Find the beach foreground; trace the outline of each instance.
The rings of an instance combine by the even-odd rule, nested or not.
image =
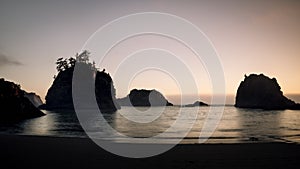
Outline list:
[[[184,144],[178,145],[166,153],[153,157],[141,159],[133,159],[121,157],[110,153],[104,150],[99,147],[89,139],[83,138],[71,138],[51,137],[31,136],[9,135],[0,135],[1,163],[1,168],[128,168],[132,169],[137,168],[201,168],[299,168],[300,162],[300,145],[296,144],[278,143],[227,144],[210,144],[188,145]]]

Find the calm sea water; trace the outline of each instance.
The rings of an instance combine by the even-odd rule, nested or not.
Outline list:
[[[113,128],[121,134],[116,137],[105,138],[117,142],[126,142],[123,136],[138,138],[144,138],[156,136],[166,143],[173,139],[178,139],[186,134],[184,129],[188,126],[192,127],[181,143],[193,144],[197,143],[208,114],[210,107],[190,108],[170,107],[166,107],[162,113],[157,115],[155,119],[153,114],[157,113],[155,108],[146,114],[148,108],[144,107],[138,108],[139,112],[133,107],[122,107],[122,109],[112,114],[104,114],[105,121]],[[245,109],[239,109],[232,106],[226,106],[224,110],[222,117],[212,136],[208,139],[207,143],[232,143],[255,142],[291,142],[300,143],[300,110],[294,110],[266,111],[261,110]],[[0,124],[0,133],[10,134],[33,135],[49,136],[68,137],[87,137],[78,122],[76,114],[66,111],[58,112],[48,111],[44,111],[47,115],[42,117],[31,119],[15,124]],[[92,137],[97,137],[97,133],[105,132],[102,125],[104,121],[96,120],[91,124],[93,128],[90,132]],[[196,119],[191,118],[190,111],[198,114]],[[178,123],[179,112],[183,115],[183,119]],[[177,122],[175,130],[167,130]],[[141,120],[145,121],[138,123],[134,122],[130,120]],[[165,135],[160,136],[161,132]],[[97,119],[92,117],[90,119]]]

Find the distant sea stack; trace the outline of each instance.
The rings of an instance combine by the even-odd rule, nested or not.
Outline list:
[[[138,89],[134,89],[130,91],[130,94],[123,98],[119,99],[117,99],[117,102],[122,106],[143,106],[147,107],[154,106],[173,106],[173,104],[168,101],[161,93],[156,90],[147,90],[143,89],[139,90]]]
[[[40,96],[39,96],[36,94],[32,92],[30,93],[25,92],[24,95],[27,99],[28,98],[31,103],[36,107],[38,107],[43,104],[42,100],[41,100]]]
[[[76,60],[72,58],[66,59],[59,58],[57,62],[56,62],[59,73],[55,78],[52,85],[48,90],[47,94],[45,98],[46,102],[44,105],[40,106],[40,108],[49,110],[68,109],[74,110],[72,94],[72,84],[73,72],[75,67],[75,63],[81,65],[81,67],[86,67],[89,71],[88,73],[96,75],[90,78],[95,78],[95,94],[99,109],[103,112],[114,112],[121,107],[114,101],[116,100],[115,95],[115,90],[112,79],[109,74],[104,71],[106,70],[98,71],[95,67],[95,65],[88,62],[89,54],[87,51],[85,51],[79,55],[76,55]]]
[[[205,103],[200,101],[197,101],[192,104],[188,104],[183,106],[184,107],[191,107],[204,106],[209,106],[209,105]]]
[[[250,108],[259,109],[272,110],[295,109],[300,109],[300,104],[297,104],[293,101],[289,99],[284,96],[280,86],[275,78],[270,78],[262,74],[258,75],[254,74],[252,74],[248,76],[245,75],[245,79],[240,84],[237,91],[236,97],[236,101],[235,106],[241,108]]]
[[[12,82],[6,81],[2,78],[0,80],[0,121],[7,121],[5,122],[12,120],[12,121],[16,120],[20,120],[37,117],[46,115],[42,112],[31,103],[29,99],[25,97],[25,91],[21,90],[20,85],[18,85]]]

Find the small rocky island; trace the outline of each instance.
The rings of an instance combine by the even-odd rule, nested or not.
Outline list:
[[[139,90],[138,89],[134,89],[130,91],[129,95],[126,96],[126,97],[119,99],[117,99],[117,102],[122,106],[143,106],[147,107],[154,106],[173,106],[173,104],[168,101],[159,91],[155,90],[147,90],[143,89]]]
[[[184,107],[195,107],[206,106],[210,106],[208,104],[200,101],[197,101],[192,104],[188,104],[183,106]]]
[[[15,121],[20,120],[37,117],[46,115],[42,112],[32,104],[30,100],[25,96],[26,92],[25,91],[21,89],[20,85],[18,85],[12,82],[7,81],[2,78],[0,80],[0,121]]]
[[[104,71],[106,70],[98,71],[95,66],[95,63],[89,63],[89,52],[85,51],[78,55],[76,55],[76,59],[71,57],[68,59],[59,58],[56,63],[57,65],[58,74],[55,78],[52,85],[48,90],[45,100],[47,100],[45,104],[40,106],[40,108],[49,110],[53,110],[66,109],[73,110],[74,108],[73,104],[72,91],[72,84],[73,72],[76,64],[80,64],[81,66],[85,67],[90,71],[86,74],[92,74],[96,76],[90,78],[95,78],[95,94],[99,109],[103,112],[113,112],[121,108],[115,101],[115,90],[112,79],[109,74]]]
[[[269,110],[273,110],[294,109],[300,109],[300,105],[289,99],[284,96],[280,86],[275,78],[270,78],[262,74],[258,75],[252,74],[248,76],[245,75],[245,79],[240,84],[237,91],[236,98],[235,107],[244,108],[262,109]]]

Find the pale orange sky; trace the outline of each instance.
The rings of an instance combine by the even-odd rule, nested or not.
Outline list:
[[[18,83],[27,91],[33,91],[44,97],[56,74],[55,62],[58,57],[69,57],[80,51],[87,39],[100,27],[114,19],[126,15],[139,12],[152,12],[150,11],[169,13],[187,19],[201,29],[213,43],[218,53],[223,66],[226,83],[226,93],[235,94],[240,81],[244,79],[244,74],[257,73],[263,73],[270,77],[276,77],[284,93],[300,93],[300,78],[299,74],[300,52],[300,1],[281,1],[215,1],[127,1],[120,2],[110,1],[106,2],[90,1],[81,2],[77,1],[62,1],[58,2],[42,1],[28,1],[24,2],[0,1],[0,76]],[[139,48],[148,47],[172,48],[191,68],[197,71],[194,75],[199,86],[200,94],[211,94],[209,79],[202,65],[192,60],[182,47],[168,39],[147,36],[142,38],[134,38],[126,41],[109,54],[103,67],[112,74],[117,58],[126,54],[125,47],[128,52]],[[115,85],[118,97],[123,97],[132,88],[155,88],[167,95],[177,94],[178,90],[173,80],[164,73],[152,71],[139,74],[129,86],[115,79]],[[158,39],[162,43],[156,43]]]

